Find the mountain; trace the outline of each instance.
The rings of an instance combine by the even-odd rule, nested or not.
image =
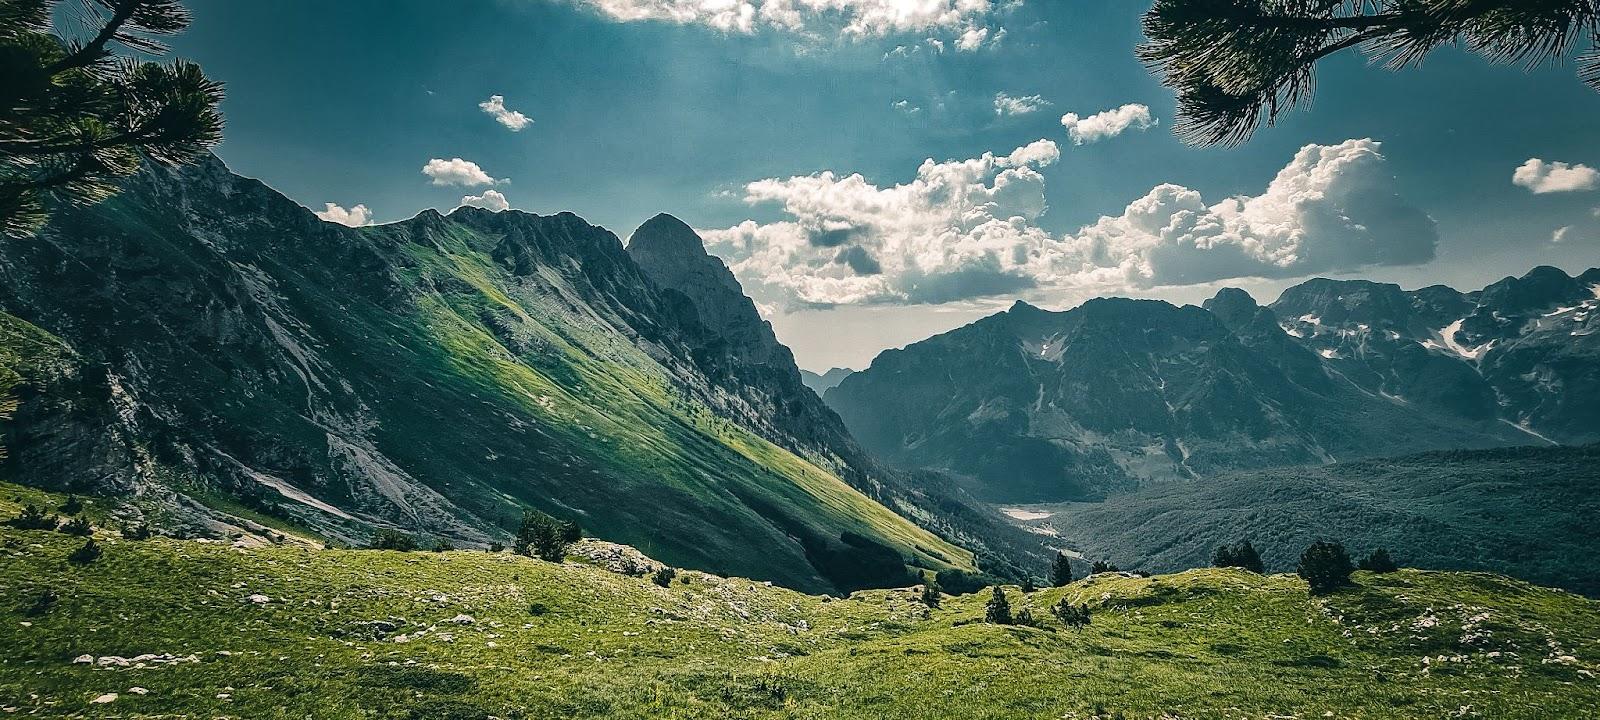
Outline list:
[[[906,563],[933,569],[974,567],[971,554],[890,511],[856,488],[864,471],[830,450],[844,432],[827,426],[830,410],[792,402],[806,396],[786,351],[769,334],[718,321],[732,296],[664,290],[650,275],[668,266],[660,254],[641,266],[613,234],[566,213],[550,216],[461,208],[446,216],[430,210],[403,222],[355,229],[328,223],[258,182],[235,176],[216,160],[183,170],[147,169],[113,199],[88,209],[63,210],[37,238],[0,240],[0,399],[19,403],[0,431],[7,454],[0,475],[28,484],[124,499],[128,512],[179,533],[263,537],[278,528],[304,528],[338,543],[361,543],[377,528],[393,527],[463,543],[504,542],[524,507],[579,522],[598,537],[634,545],[673,564],[766,579],[817,592],[904,581]]]
[[[695,319],[715,332],[696,335],[687,347],[695,362],[715,389],[708,398],[721,416],[734,418],[744,427],[830,471],[870,497],[977,554],[978,567],[998,577],[1020,577],[1043,566],[1048,558],[1038,538],[1023,532],[947,477],[928,472],[910,473],[885,466],[859,445],[833,410],[807,384],[789,349],[781,344],[723,261],[708,253],[701,238],[686,223],[663,213],[642,224],[631,236],[626,251],[664,296],[693,311]]]
[[[1164,572],[1208,565],[1217,546],[1249,538],[1260,551],[1269,571],[1293,571],[1299,552],[1317,539],[1340,539],[1355,553],[1385,547],[1403,564],[1438,569],[1491,571],[1600,598],[1600,578],[1594,571],[1593,549],[1600,546],[1600,529],[1592,520],[1600,510],[1600,444],[1581,447],[1531,447],[1468,451],[1445,451],[1311,468],[1291,468],[1220,475],[1200,481],[1162,484],[1094,503],[1029,507],[1033,526],[1092,558],[1104,558],[1125,567]]]
[[[659,565],[626,549],[585,540],[561,564],[481,550],[411,553],[326,549],[297,542],[248,548],[163,538],[131,542],[101,528],[96,537],[104,555],[86,566],[64,560],[85,540],[60,533],[0,527],[6,662],[0,664],[0,705],[18,717],[423,718],[744,718],[759,719],[1240,718],[1585,718],[1600,704],[1600,602],[1495,575],[1404,570],[1388,574],[1355,573],[1353,587],[1314,597],[1298,577],[1213,569],[1150,577],[1104,572],[1057,589],[1001,588],[1015,615],[1028,610],[1031,626],[984,623],[990,592],[940,597],[936,608],[923,605],[915,588],[858,592],[845,601],[683,569],[664,587],[627,571],[624,556],[649,569]],[[0,484],[0,518],[16,517],[19,499],[54,508],[66,498]],[[1067,628],[1048,609],[1061,601],[1089,610],[1088,625]],[[87,515],[100,523],[100,504],[90,501]]]
[[[820,375],[807,370],[801,370],[803,380],[807,386],[813,390],[819,397],[824,396],[826,392],[839,384],[847,377],[856,371],[846,368],[835,367],[828,370]]]
[[[1554,267],[1538,267],[1520,278],[1508,277],[1480,291],[1464,293],[1440,285],[1407,292],[1398,286],[1361,281],[1312,280],[1285,291],[1270,307],[1285,330],[1326,359],[1331,367],[1367,390],[1435,411],[1471,420],[1497,420],[1526,433],[1526,440],[1586,444],[1600,439],[1600,268],[1573,277]]]
[[[1271,311],[1237,290],[1220,293],[1206,308],[1127,299],[1097,299],[1065,312],[1050,312],[1019,302],[1007,311],[876,358],[869,369],[851,375],[825,396],[864,446],[903,466],[939,468],[955,473],[973,493],[996,503],[1095,499],[1154,480],[1175,480],[1246,468],[1312,464],[1438,448],[1503,446],[1528,437],[1523,431],[1490,420],[1444,415],[1372,391],[1345,377],[1280,327]]]

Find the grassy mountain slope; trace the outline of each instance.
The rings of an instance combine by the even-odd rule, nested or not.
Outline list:
[[[1054,515],[1032,522],[1055,531],[1063,543],[1092,557],[1158,572],[1208,565],[1216,546],[1249,538],[1258,547],[1269,570],[1292,570],[1300,551],[1316,539],[1341,539],[1353,553],[1386,546],[1400,562],[1421,567],[1493,571],[1600,597],[1594,550],[1600,547],[1600,529],[1594,522],[1600,510],[1600,445],[1575,448],[1526,448],[1436,452],[1399,458],[1344,463],[1320,468],[1291,468],[1226,475],[1150,488],[1099,503],[1032,507]]]
[[[708,330],[641,275],[614,235],[568,214],[551,217],[462,209],[447,218],[430,211],[404,223],[356,229],[325,223],[262,184],[232,175],[216,162],[180,172],[150,170],[116,198],[92,209],[64,213],[37,239],[5,241],[0,260],[0,309],[60,337],[78,360],[70,381],[14,367],[30,393],[4,428],[13,455],[0,470],[32,485],[118,495],[155,520],[212,533],[246,511],[261,524],[310,528],[322,536],[359,543],[373,527],[392,526],[471,543],[503,538],[523,506],[577,520],[600,537],[634,545],[675,564],[766,579],[814,591],[898,580],[895,558],[931,568],[973,566],[970,555],[873,502],[829,471],[766,440],[725,415],[688,349]]]
[[[1149,578],[1103,575],[1028,595],[1006,588],[1013,609],[1030,608],[1040,627],[983,625],[983,594],[945,600],[929,612],[910,590],[865,591],[839,601],[744,581],[688,572],[669,588],[574,561],[558,565],[505,554],[330,551],[290,545],[254,548],[161,539],[133,543],[102,532],[103,558],[80,567],[62,559],[83,541],[57,533],[1,528],[0,706],[19,715],[116,717],[383,718],[757,718],[1462,717],[1541,718],[1585,717],[1600,701],[1600,603],[1490,575],[1408,571],[1380,576],[1357,573],[1358,588],[1314,599],[1297,578],[1212,570]],[[1044,608],[1063,597],[1092,606],[1093,622],[1080,632],[1060,627]],[[14,515],[18,497],[39,501],[41,493],[0,487],[0,514]],[[48,588],[59,598],[42,612],[25,613]]]

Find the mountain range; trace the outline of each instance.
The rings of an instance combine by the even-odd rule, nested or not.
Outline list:
[[[259,182],[236,176],[214,159],[191,168],[145,170],[115,198],[90,208],[63,210],[36,238],[0,240],[0,409],[17,406],[0,424],[1,473],[27,485],[123,498],[128,521],[145,520],[174,533],[261,541],[279,528],[306,529],[334,543],[361,544],[378,528],[394,528],[477,547],[507,540],[524,508],[533,508],[676,564],[826,592],[904,582],[907,569],[975,571],[973,548],[1029,539],[977,503],[884,469],[861,452],[832,411],[802,384],[797,367],[726,270],[682,223],[663,215],[639,228],[629,249],[613,234],[569,214],[546,216],[463,207],[445,216],[430,210],[403,222],[357,228],[328,223]]]
[[[829,390],[838,385],[855,370],[835,367],[820,374],[802,369],[801,374],[806,386],[812,389],[817,395],[822,396]]]
[[[1437,449],[1587,442],[1600,434],[1600,343],[1594,337],[1600,269],[1572,277],[1555,268],[1541,268],[1469,294],[1438,286],[1407,293],[1395,285],[1318,279],[1290,288],[1272,305],[1262,306],[1241,289],[1224,289],[1200,308],[1147,300],[1097,299],[1063,312],[1050,312],[1019,302],[1007,311],[876,358],[868,369],[852,374],[824,396],[861,443],[897,465],[950,471],[970,492],[994,502],[1045,502],[1098,499],[1156,481],[1189,479],[1242,469],[1310,465]]]

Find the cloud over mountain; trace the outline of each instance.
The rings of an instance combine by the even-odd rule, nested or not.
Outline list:
[[[977,49],[991,34],[984,24],[1018,0],[801,0],[567,0],[618,22],[655,21],[699,25],[728,33],[750,34],[762,28],[804,34],[836,33],[845,37],[880,37],[892,34],[941,30],[957,32],[968,49]]]
[[[463,197],[460,204],[464,206],[476,207],[498,212],[509,209],[510,205],[504,194],[491,189],[480,195],[470,195]]]
[[[999,157],[991,152],[969,160],[925,161],[910,182],[883,188],[859,174],[844,176],[833,172],[748,183],[744,199],[749,205],[778,205],[788,218],[770,223],[745,222],[730,228],[702,231],[711,250],[723,257],[758,298],[793,306],[880,303],[943,303],[1038,289],[1085,289],[1097,292],[1200,283],[1239,277],[1288,277],[1382,265],[1416,264],[1432,259],[1438,238],[1433,220],[1401,197],[1377,142],[1366,138],[1330,146],[1308,145],[1258,195],[1229,198],[1208,205],[1197,191],[1174,184],[1159,185],[1121,211],[1066,235],[1054,235],[1037,224],[1047,209],[1043,169],[1061,158],[1057,144],[1043,139]]]
[[[1126,104],[1117,108],[1108,110],[1082,118],[1075,113],[1066,113],[1061,120],[1074,144],[1081,145],[1095,142],[1117,136],[1130,129],[1145,130],[1157,124],[1148,107],[1142,104]]]
[[[496,184],[496,180],[485,172],[475,163],[458,157],[450,160],[430,159],[421,172],[431,178],[431,184],[441,186],[449,185],[472,186]]]
[[[1594,190],[1600,187],[1600,171],[1582,164],[1570,164],[1563,162],[1547,162],[1538,158],[1531,158],[1515,170],[1513,176],[1513,183],[1537,194]]]
[[[348,209],[334,203],[325,203],[325,210],[319,211],[313,211],[315,215],[324,221],[336,223],[352,227],[364,226],[372,223],[371,211],[363,204],[358,204]]]
[[[479,108],[503,126],[514,132],[519,132],[532,124],[533,120],[522,112],[506,108],[504,96],[496,94],[491,96],[488,100],[479,104]]]

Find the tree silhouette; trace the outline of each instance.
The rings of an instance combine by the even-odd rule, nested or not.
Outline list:
[[[1068,556],[1063,553],[1057,552],[1051,566],[1049,580],[1052,587],[1061,587],[1070,584],[1073,580],[1072,570]]]
[[[1600,52],[1594,41],[1600,34],[1600,3],[1589,0],[1157,0],[1142,21],[1147,40],[1138,50],[1138,57],[1161,76],[1165,84],[1177,92],[1179,116],[1174,131],[1187,142],[1204,145],[1242,143],[1265,121],[1270,127],[1283,114],[1310,101],[1316,62],[1339,51],[1357,47],[1392,70],[1415,66],[1437,47],[1458,44],[1492,61],[1530,67],[1549,60],[1564,60],[1577,56],[1581,80],[1600,91]]]
[[[1355,568],[1342,544],[1335,542],[1317,541],[1304,551],[1297,567],[1297,574],[1308,582],[1312,594],[1320,595],[1328,593],[1350,584],[1350,577]]]
[[[178,0],[82,0],[78,20],[83,32],[59,34],[55,21],[72,15],[57,9],[60,0],[0,0],[0,235],[29,236],[47,221],[51,203],[92,204],[115,194],[120,181],[137,171],[145,159],[165,164],[190,163],[220,140],[223,120],[217,106],[223,95],[222,85],[207,78],[196,64],[180,60],[167,64],[117,55],[115,46],[143,56],[162,56],[167,48],[153,38],[180,32],[189,25],[190,15]]]

